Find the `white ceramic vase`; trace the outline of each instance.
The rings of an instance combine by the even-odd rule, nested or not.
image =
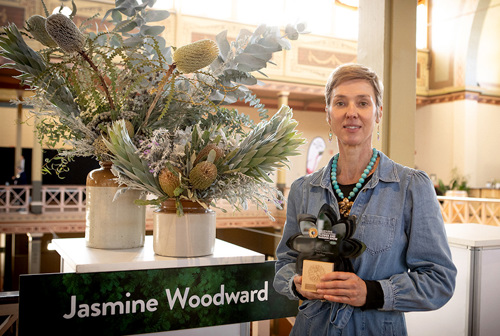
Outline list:
[[[155,254],[171,257],[199,257],[213,254],[216,235],[216,215],[214,211],[204,208],[195,202],[186,201],[182,201],[184,215],[180,216],[176,214],[175,200],[166,200],[159,209],[153,213],[153,247]]]
[[[130,190],[122,194],[113,201],[115,195],[119,188],[111,171],[111,162],[100,162],[101,168],[92,171],[87,175],[86,194],[86,223],[85,238],[87,247],[105,249],[129,249],[143,246],[145,238],[145,206],[134,205],[134,200],[141,198],[141,191]]]

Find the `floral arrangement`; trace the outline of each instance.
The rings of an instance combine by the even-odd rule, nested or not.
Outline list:
[[[218,34],[215,41],[203,40],[181,47],[168,46],[160,35],[165,27],[150,25],[169,17],[168,11],[151,9],[156,0],[116,0],[115,7],[106,13],[103,20],[109,18],[109,26],[103,31],[87,32],[91,18],[78,28],[73,20],[77,5],[68,17],[60,12],[50,15],[44,5],[46,17],[35,15],[27,20],[24,33],[13,24],[4,27],[0,40],[0,55],[14,62],[2,65],[22,72],[19,79],[35,93],[22,102],[35,108],[31,111],[39,119],[36,125],[40,139],[46,146],[55,147],[63,141],[67,146],[59,150],[59,155],[44,166],[46,171],[53,170],[59,174],[65,171],[67,162],[76,156],[91,156],[102,161],[112,161],[117,180],[129,188],[142,189],[157,197],[148,203],[158,204],[168,198],[177,198],[178,212],[182,213],[181,199],[193,200],[205,206],[214,206],[217,199],[226,199],[237,209],[246,206],[248,199],[265,208],[266,199],[280,204],[280,193],[269,185],[269,174],[287,162],[287,156],[298,154],[297,147],[305,141],[296,133],[291,110],[285,106],[269,120],[265,108],[247,86],[259,83],[251,72],[259,72],[271,62],[272,54],[291,47],[288,39],[296,39],[305,29],[304,24],[288,25],[283,36],[278,28],[261,25],[253,32],[242,30],[235,41],[229,43],[225,31]],[[261,120],[257,125],[246,115],[226,107],[239,99],[258,109]],[[44,45],[44,49],[35,52],[24,39],[34,39]]]

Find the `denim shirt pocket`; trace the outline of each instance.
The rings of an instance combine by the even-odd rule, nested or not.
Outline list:
[[[331,323],[335,328],[342,329],[346,326],[349,321],[354,309],[354,307],[350,305],[337,303],[334,303],[334,306],[330,317],[330,321]]]
[[[358,223],[358,227],[355,236],[363,242],[366,246],[366,251],[373,255],[389,250],[393,244],[396,228],[396,219],[377,215],[368,215],[364,214]]]

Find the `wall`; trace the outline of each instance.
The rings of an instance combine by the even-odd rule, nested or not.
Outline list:
[[[497,128],[500,120],[500,66],[496,60],[500,59],[500,44],[496,43],[500,38],[500,0],[435,0],[430,2],[430,52],[419,51],[417,59],[417,110],[415,120],[415,148],[408,148],[409,152],[415,150],[415,166],[445,181],[450,179],[451,170],[455,167],[470,179],[470,186],[481,187],[488,181],[500,178],[500,157],[495,154],[500,138]],[[272,80],[315,86],[322,85],[331,69],[338,64],[356,60],[356,42],[312,35],[305,35],[294,43],[291,51],[280,54],[274,60],[279,65],[265,70]],[[295,110],[294,117],[299,123],[299,129],[309,142],[301,148],[303,155],[291,158],[291,170],[285,174],[288,187],[296,178],[305,174],[307,148],[310,142],[315,136],[322,136],[326,142],[327,148],[318,167],[324,166],[337,150],[336,142],[328,143],[328,130],[323,112]],[[172,17],[166,20],[165,38],[178,46],[196,39],[212,36],[226,28],[230,37],[234,37],[240,28],[248,26],[230,22],[215,22],[211,20],[186,16],[177,17],[174,12]],[[2,122],[0,126],[0,147],[13,147],[15,143],[15,108],[0,107]],[[9,10],[15,7],[20,17],[17,21],[21,22],[30,15],[43,12],[39,0],[0,1]],[[103,14],[110,5],[97,1],[77,1],[80,17],[87,17],[98,11]],[[32,129],[27,125],[23,125],[22,147],[29,148],[33,147]],[[45,2],[50,9],[58,5],[59,1],[49,0]],[[383,119],[383,127],[391,126]],[[467,84],[477,78],[472,86]]]
[[[492,104],[482,104],[472,100],[458,100],[449,102],[428,105],[417,108],[416,117],[416,154],[415,159],[416,167],[425,171],[429,174],[436,174],[437,178],[446,183],[451,179],[451,171],[455,168],[468,179],[469,187],[484,187],[488,181],[500,180],[500,158],[497,154],[500,141],[500,132],[497,131],[500,124],[500,107]]]
[[[17,108],[14,104],[13,107],[4,106],[0,106],[0,113],[2,121],[0,124],[0,147],[16,147],[17,127]],[[24,148],[33,148],[33,127],[31,121],[26,121],[24,112],[28,112],[25,109],[23,112],[23,120],[27,122],[22,124],[21,129],[22,135],[21,146]]]

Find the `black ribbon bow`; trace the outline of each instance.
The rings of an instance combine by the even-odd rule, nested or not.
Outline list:
[[[289,238],[286,244],[291,249],[299,252],[296,264],[296,270],[298,274],[302,274],[303,259],[320,261],[333,262],[335,271],[354,272],[351,259],[357,257],[363,253],[366,248],[365,244],[359,240],[352,238],[356,228],[356,216],[352,215],[346,218],[339,220],[331,206],[325,203],[321,208],[317,217],[309,214],[302,214],[298,215],[298,221],[301,229],[301,233],[296,234]]]

